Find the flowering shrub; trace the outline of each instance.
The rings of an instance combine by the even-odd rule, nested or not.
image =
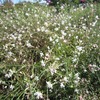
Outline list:
[[[100,42],[99,38],[100,38],[99,32],[100,28],[100,19],[99,10],[97,10],[96,5],[89,5],[85,8],[81,7],[77,8],[71,8],[70,13],[67,12],[65,8],[61,8],[61,12],[56,15],[56,9],[52,7],[40,6],[29,3],[25,3],[21,5],[23,6],[18,5],[14,5],[10,8],[2,8],[0,19],[0,77],[1,75],[0,84],[0,100],[12,99],[23,100],[80,100],[84,99],[87,100],[99,100],[100,68],[99,69],[100,64],[99,59],[100,61],[100,53],[99,48]]]

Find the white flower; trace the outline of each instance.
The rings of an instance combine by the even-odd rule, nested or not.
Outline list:
[[[65,77],[62,79],[66,82],[68,82],[68,78],[66,77]]]
[[[4,28],[7,29],[7,27]]]
[[[71,37],[71,34],[69,34],[69,37]]]
[[[37,24],[40,24],[40,22],[37,22]]]
[[[53,88],[53,84],[52,86],[51,82],[45,82],[47,83],[47,87],[51,89]]]
[[[45,27],[43,25],[41,28],[42,33],[43,32],[45,31]]]
[[[80,78],[78,72],[76,75],[75,73],[75,78],[74,82],[77,86],[78,85]]]
[[[44,68],[45,64],[45,63],[42,59],[41,64]]]
[[[12,60],[15,62],[18,60],[15,58]]]
[[[62,4],[61,9],[64,9],[64,5],[63,6]]]
[[[8,78],[12,77],[8,75],[10,74],[5,74],[6,79],[7,78]]]
[[[50,67],[52,68],[48,68],[50,69],[51,75],[52,75],[57,72],[56,68]]]
[[[65,22],[63,21],[61,23],[63,26]]]
[[[62,82],[60,85],[61,88],[64,88],[65,86]]]
[[[10,68],[9,73],[5,74],[5,77],[8,78],[12,77],[13,73],[15,73],[15,71],[12,71]]]
[[[82,27],[85,31],[86,30],[86,26],[83,25]]]
[[[55,41],[55,42],[59,42],[59,41],[58,37]]]
[[[74,82],[77,86],[79,82],[78,80],[74,80]]]
[[[40,32],[40,28],[37,28],[37,31]]]
[[[12,56],[14,54],[12,52],[8,52],[8,56]]]
[[[89,6],[93,7],[93,4],[92,4]]]
[[[52,41],[53,41],[52,37],[50,37],[49,40]]]
[[[98,45],[97,44],[93,44],[94,49],[95,48],[98,48]]]
[[[77,61],[77,59],[75,58],[71,61],[73,61],[73,63]]]
[[[56,27],[54,30],[57,31],[60,29]]]
[[[96,21],[92,23],[93,28],[95,25],[96,25],[97,21]]]
[[[50,50],[50,47],[48,45],[47,49]],[[49,52],[49,51],[48,50],[48,52]]]
[[[29,13],[24,14],[27,16],[29,16]]]
[[[75,76],[76,78],[79,77],[79,73],[76,73]]]
[[[47,27],[48,27],[48,23],[46,22],[43,24]]]
[[[45,60],[48,60],[50,58],[50,54],[48,53],[46,53],[45,56]]]
[[[44,56],[43,52],[40,52],[40,56],[43,57]]]
[[[71,26],[71,23],[70,23],[67,25]]]
[[[67,40],[64,39],[63,42],[66,43],[67,43]]]
[[[64,39],[64,38],[63,34],[60,38],[60,39]]]
[[[98,19],[99,19],[98,15],[97,14],[95,18]]]
[[[36,14],[33,16],[38,17],[38,15]]]
[[[31,43],[28,42],[30,41],[26,41],[26,46],[28,47],[32,47]]]
[[[12,47],[15,47],[15,44],[11,44]]]
[[[57,61],[61,59],[59,58],[55,58]]]
[[[65,29],[68,30],[68,26],[66,26]]]
[[[30,77],[32,79],[34,77],[33,73]]]
[[[38,91],[34,93],[34,97],[35,95],[37,99],[39,99],[43,98],[43,94],[40,92]]]
[[[39,79],[39,77],[37,76],[35,76],[35,80],[38,81]]]
[[[75,89],[75,92],[78,93],[80,91],[77,89]]]
[[[62,35],[65,36],[67,36],[65,35],[68,33],[64,32],[64,30],[61,30]]]
[[[12,90],[14,89],[14,86],[11,84],[9,88]]]
[[[9,35],[12,37],[9,38],[16,40],[18,38],[14,35],[13,34]]]
[[[45,29],[45,33],[48,33],[50,31],[47,29]]]
[[[50,17],[50,14],[48,12],[47,17]]]
[[[22,34],[19,34],[18,36],[18,40],[21,40]]]
[[[78,51],[82,51],[83,47],[79,46],[76,46],[76,47]]]

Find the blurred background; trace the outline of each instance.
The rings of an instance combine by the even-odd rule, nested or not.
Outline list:
[[[25,1],[28,2],[28,1],[31,2],[36,3],[37,2],[46,3],[46,0],[0,0],[0,4],[3,4],[5,2],[13,2],[14,4]]]

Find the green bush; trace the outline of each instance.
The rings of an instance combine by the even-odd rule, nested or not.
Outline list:
[[[0,11],[1,16],[0,17],[0,77],[1,75],[0,84],[0,100],[39,100],[69,100],[81,100],[82,98],[86,100],[99,100],[99,95],[100,89],[99,91],[100,77],[100,49],[99,51],[100,44],[99,25],[100,21],[99,10],[96,8],[100,8],[100,5],[97,6],[92,4],[89,5],[85,8],[81,7],[77,8],[72,7],[69,13],[66,11],[67,7],[65,5],[57,15],[56,10],[54,7],[36,5],[29,3],[22,3],[24,4],[14,5],[10,8],[6,8],[4,5]]]

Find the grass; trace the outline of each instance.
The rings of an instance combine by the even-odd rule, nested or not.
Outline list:
[[[0,83],[0,100],[7,100],[5,99],[12,100],[14,99],[19,100],[49,100],[47,99],[54,100],[83,100],[81,99],[88,100],[99,100],[100,96],[99,83],[100,85],[100,49],[99,51],[100,45],[100,37],[99,33],[100,27],[100,10],[97,10],[100,8],[100,4],[96,5],[90,4],[85,8],[81,7],[77,8],[72,7],[69,13],[67,10],[67,6],[64,6],[58,14],[54,7],[36,5],[29,3],[22,4],[16,5],[8,7],[4,6],[0,8],[0,74],[1,78]]]

